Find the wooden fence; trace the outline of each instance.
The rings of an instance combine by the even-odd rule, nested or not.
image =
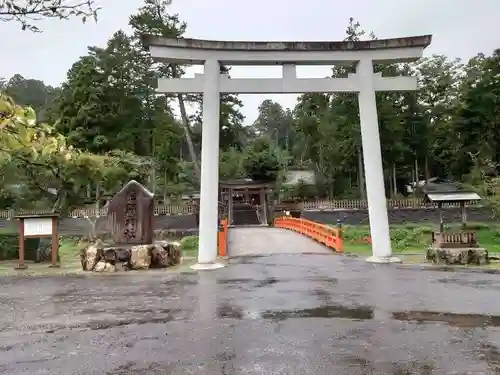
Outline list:
[[[368,208],[368,204],[367,200],[316,200],[312,201],[307,201],[299,203],[300,207],[305,210],[347,210],[366,209]],[[423,198],[409,198],[405,199],[391,199],[387,200],[387,204],[388,208],[393,209],[429,208],[437,207],[437,204],[433,203],[425,202]],[[459,203],[444,203],[443,208],[456,208],[460,207]],[[481,206],[481,202],[471,202],[465,206]]]
[[[347,210],[368,209],[368,204],[366,200],[315,200],[297,203],[297,208],[303,210]],[[154,209],[154,214],[158,216],[195,214],[197,206],[186,204],[180,204],[178,205],[157,205]],[[387,201],[388,208],[393,209],[430,208],[436,207],[436,205],[431,203],[427,203],[422,199],[393,199]],[[107,216],[107,208],[98,209],[74,209],[68,216],[73,218],[96,217]],[[0,219],[7,220],[11,219],[17,215],[35,215],[51,212],[42,210],[21,210],[17,211],[11,210],[0,210]],[[459,207],[459,204],[443,204],[443,207]],[[481,202],[467,204],[469,206],[480,206]]]
[[[195,214],[196,207],[192,205],[163,205],[154,207],[154,216],[179,215]],[[98,217],[107,216],[107,208],[102,208],[100,209],[75,209],[67,216],[73,218]],[[11,210],[0,210],[0,219],[11,219],[17,215],[35,215],[48,213],[51,211],[37,210],[21,210],[17,211]]]

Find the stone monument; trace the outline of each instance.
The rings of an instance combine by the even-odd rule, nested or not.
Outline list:
[[[131,269],[136,270],[171,266],[180,263],[180,244],[176,242],[159,241],[153,242],[154,195],[138,182],[131,180],[117,193],[109,203],[107,217],[109,230],[112,238],[112,244],[106,244],[98,239],[95,243],[81,242],[81,259],[82,269],[86,271],[103,272],[114,272],[120,269]]]
[[[117,193],[109,203],[108,208],[108,223],[114,243],[119,244],[139,245],[144,244],[151,244],[153,241],[154,194],[152,193],[135,180],[131,180]]]

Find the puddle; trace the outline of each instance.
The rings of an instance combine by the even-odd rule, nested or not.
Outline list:
[[[261,315],[263,319],[280,320],[284,320],[292,318],[343,318],[359,320],[373,319],[373,308],[369,307],[347,307],[335,305],[330,305],[326,306],[320,306],[315,308],[286,310],[278,310],[274,311],[272,310],[264,311]]]
[[[268,256],[269,255],[239,255],[241,256],[231,257],[230,255],[229,263],[236,264],[253,264],[255,260]]]
[[[158,309],[151,312],[148,310],[142,310],[146,312],[142,312],[139,310],[133,311],[140,316],[134,317],[127,317],[112,319],[97,319],[88,321],[71,323],[72,324],[62,324],[46,323],[29,325],[25,327],[27,330],[36,331],[41,331],[45,333],[55,333],[56,331],[79,330],[91,330],[91,331],[112,329],[113,328],[131,325],[158,324],[164,324],[176,320],[180,320],[185,317],[178,315],[184,310],[176,309]],[[130,311],[122,313],[125,314],[130,314]],[[4,331],[3,328],[0,332]]]
[[[171,286],[173,285],[178,286],[193,285],[197,285],[198,283],[198,281],[185,278],[174,278],[163,282],[163,284]]]
[[[454,284],[467,287],[476,288],[500,289],[500,284],[494,282],[490,280],[470,280],[455,278],[442,278],[440,279],[436,279],[436,282],[446,284]]]
[[[241,284],[250,283],[254,281],[253,279],[246,279],[240,278],[242,279],[219,279],[217,280],[217,284],[225,285],[228,284]]]
[[[242,319],[245,315],[243,309],[240,307],[228,304],[222,304],[217,307],[217,316],[219,319],[226,318],[238,319]]]
[[[307,277],[306,280],[316,282],[323,283],[331,285],[335,285],[338,283],[338,279],[337,278],[325,277]]]
[[[411,321],[419,323],[432,323],[430,322],[445,323],[454,327],[474,328],[481,327],[493,326],[495,327],[500,326],[500,316],[477,314],[468,314],[448,313],[440,312],[418,311],[408,311],[404,312],[393,312],[392,315],[393,319],[404,321]]]
[[[128,307],[126,308],[94,308],[84,309],[78,310],[78,313],[84,315],[109,314],[116,315],[116,316],[133,314],[142,315],[148,314],[153,315],[162,315],[174,313],[181,310],[177,310],[164,308],[155,308],[133,307]]]
[[[135,324],[139,325],[148,324],[159,324],[166,323],[170,322],[174,320],[173,314],[168,316],[159,316],[138,318],[134,318],[122,320],[118,320],[112,321],[108,320],[104,321],[96,321],[83,324],[67,328],[75,328],[95,330],[105,330],[117,327],[125,326]]]
[[[312,295],[317,296],[315,297],[319,300],[318,302],[323,304],[324,305],[329,305],[331,302],[331,294],[327,291],[323,289],[317,288],[312,291]]]
[[[175,367],[175,364],[171,365],[167,365],[159,363],[151,363],[146,367],[138,368],[134,362],[130,362],[120,366],[110,371],[106,372],[106,375],[159,375],[170,374]]]
[[[276,283],[279,281],[277,278],[269,277],[264,280],[258,281],[255,285],[256,288],[259,288],[275,284]]]
[[[251,288],[260,288],[275,284],[282,280],[273,277],[269,277],[262,280],[248,279],[244,278],[238,279],[218,279],[217,284],[223,285],[234,286],[238,286],[243,284],[247,284]]]

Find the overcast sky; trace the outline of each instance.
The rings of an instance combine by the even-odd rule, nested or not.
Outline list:
[[[489,54],[496,48],[500,48],[500,0],[306,0],[173,0],[172,12],[178,13],[188,24],[187,37],[226,40],[343,40],[349,16],[359,20],[363,28],[369,31],[373,30],[378,38],[400,37],[433,33],[433,41],[426,54],[444,54],[450,57],[468,58],[479,52]],[[102,7],[97,24],[91,22],[84,25],[77,19],[69,21],[47,20],[38,24],[45,32],[38,34],[21,31],[19,25],[12,23],[0,23],[1,48],[0,77],[8,78],[17,73],[29,78],[39,79],[50,85],[58,85],[65,79],[67,71],[78,58],[85,54],[88,45],[104,45],[109,37],[119,29],[128,30],[128,18],[141,4],[143,0],[97,0]],[[295,95],[241,95],[248,124],[255,119],[258,105],[266,98],[278,100],[286,107],[293,107],[296,99]],[[232,77],[277,77],[280,73],[279,68],[237,67],[231,71]],[[297,70],[300,77],[322,77],[330,74],[327,67],[304,67]]]

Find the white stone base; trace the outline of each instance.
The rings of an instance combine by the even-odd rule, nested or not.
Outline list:
[[[219,269],[225,267],[225,264],[216,262],[214,263],[198,263],[194,265],[193,264],[190,268],[194,270],[214,270]]]
[[[393,263],[402,263],[402,262],[399,258],[391,256],[387,257],[372,256],[368,258],[367,257],[366,261],[372,263],[384,264]]]

